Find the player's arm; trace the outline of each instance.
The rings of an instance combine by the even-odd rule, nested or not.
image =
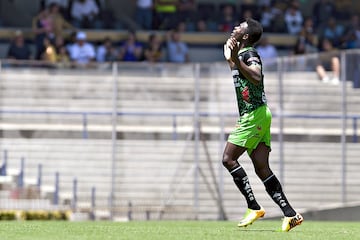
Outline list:
[[[236,39],[232,38],[229,38],[226,44],[231,50],[231,55],[230,59],[233,63],[236,68],[241,72],[244,77],[252,83],[256,85],[257,85],[261,82],[262,78],[261,66],[259,62],[254,61],[250,61],[249,65],[248,65],[241,59],[240,59],[238,55],[238,51],[240,50],[238,45]]]
[[[241,60],[237,57],[233,60],[235,65],[239,70],[245,77],[248,80],[252,83],[256,85],[260,83],[262,79],[261,68],[260,64],[252,63],[248,66],[244,61],[239,61]]]

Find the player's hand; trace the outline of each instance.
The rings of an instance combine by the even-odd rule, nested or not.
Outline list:
[[[237,58],[238,56],[239,47],[238,43],[236,39],[232,37],[230,37],[226,42],[224,46],[224,55],[227,61],[228,60],[233,60]]]
[[[229,61],[230,59],[231,61],[231,50],[227,44],[224,44],[224,55],[225,59]]]

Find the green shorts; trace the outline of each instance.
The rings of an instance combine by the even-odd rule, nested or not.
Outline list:
[[[270,129],[272,117],[270,109],[265,105],[264,105],[245,115],[241,116],[237,123],[235,128],[230,134],[227,141],[236,145],[247,148],[247,151],[250,156],[253,150],[257,147],[259,143],[264,142],[267,146],[271,147],[271,138]]]

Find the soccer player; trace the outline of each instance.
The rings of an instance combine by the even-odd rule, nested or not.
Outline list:
[[[253,45],[261,38],[263,30],[261,24],[257,21],[250,18],[234,28],[229,39],[226,42],[224,46],[224,55],[230,67],[232,73],[235,89],[240,117],[235,128],[230,134],[223,153],[223,164],[231,174],[236,185],[247,201],[248,208],[243,218],[238,225],[240,227],[246,227],[265,215],[265,210],[256,200],[247,175],[245,171],[239,163],[238,159],[246,150],[251,159],[257,175],[262,181],[267,192],[273,200],[281,209],[284,215],[281,231],[288,231],[302,223],[303,217],[292,208],[283,192],[281,184],[270,168],[269,164],[270,142],[270,128],[272,116],[266,102],[263,79],[262,64],[260,57]]]

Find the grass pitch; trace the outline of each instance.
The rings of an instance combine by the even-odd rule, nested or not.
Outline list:
[[[129,240],[201,240],[217,240],[222,239],[233,240],[246,239],[252,240],[265,239],[274,239],[278,240],[285,239],[294,239],[339,240],[343,239],[350,240],[360,239],[360,222],[330,222],[304,221],[303,224],[286,233],[276,231],[281,226],[281,221],[259,220],[252,225],[246,228],[238,228],[236,222],[228,221],[170,221],[116,222],[71,222],[49,221],[24,221],[20,222],[12,221],[0,221],[0,240],[94,240],[108,240],[112,239]]]

